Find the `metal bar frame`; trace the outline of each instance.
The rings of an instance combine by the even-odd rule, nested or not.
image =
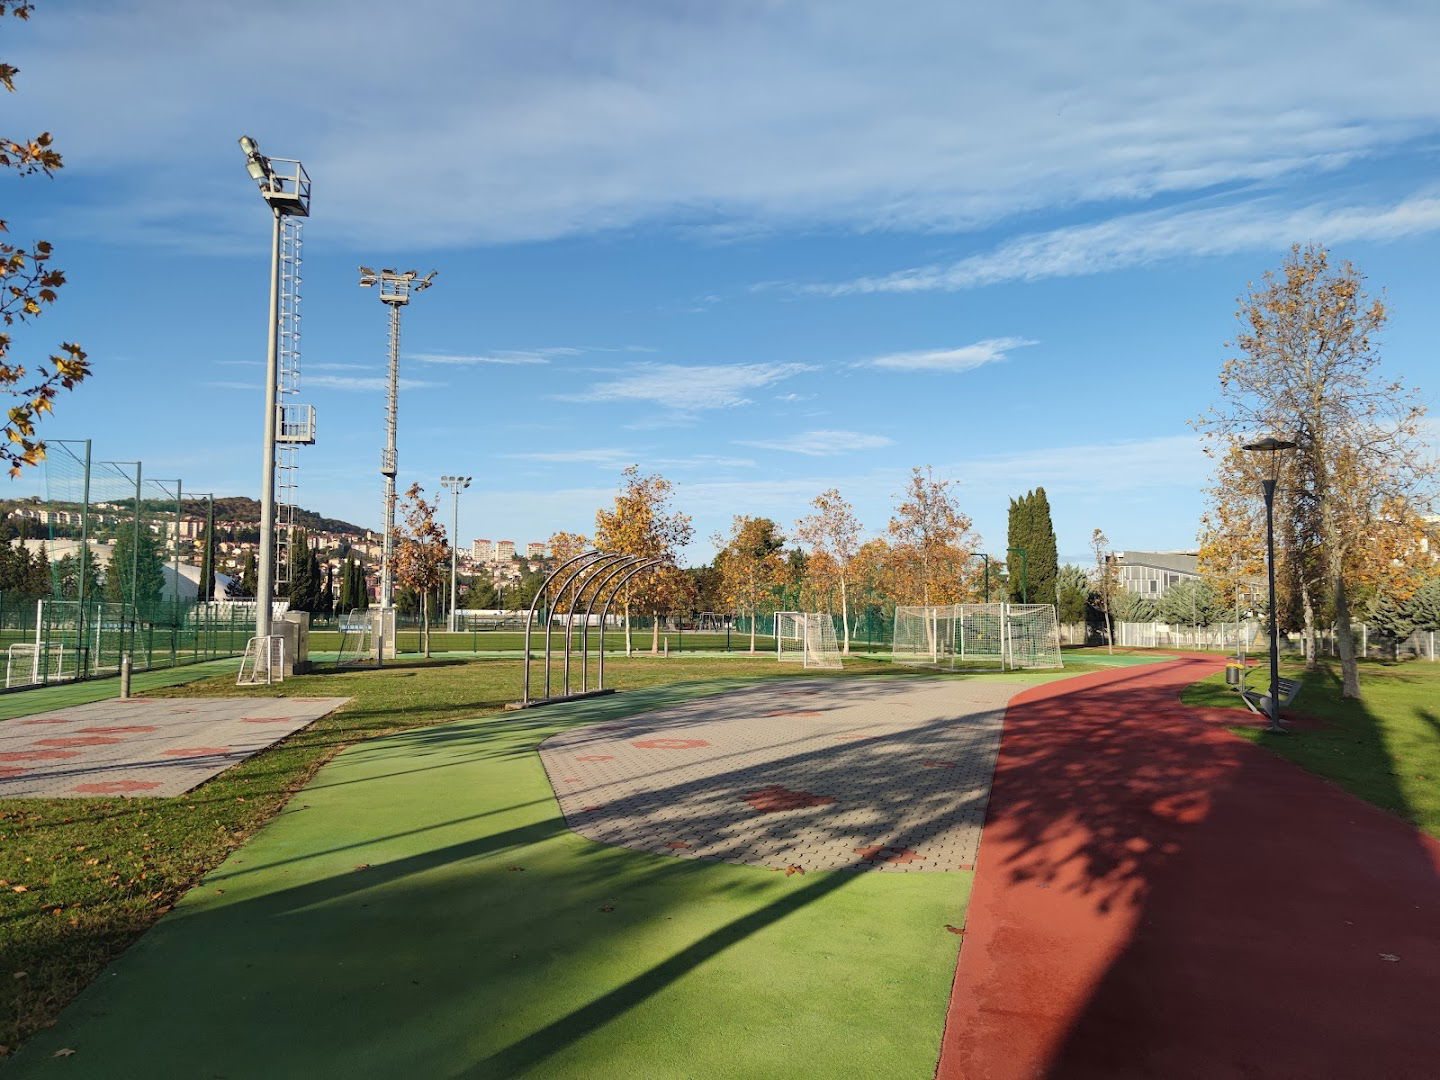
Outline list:
[[[667,562],[662,558],[657,558],[634,567],[619,580],[611,594],[602,608],[601,617],[601,626],[606,625],[610,604],[628,582],[632,578],[641,571]],[[602,646],[598,659],[597,690],[604,690],[604,651]]]
[[[581,694],[587,691],[588,670],[588,647],[589,629],[595,602],[603,592],[617,576],[625,570],[632,567],[644,557],[630,555],[620,557],[622,561],[609,568],[604,579],[598,585],[587,605],[584,615],[585,620],[582,630]],[[599,650],[603,653],[606,627],[602,616]]]
[[[551,680],[552,635],[555,612],[564,601],[565,591],[599,560],[605,558],[605,554],[597,549],[593,549],[588,554],[592,557],[578,566],[558,585],[553,600],[553,607],[548,607],[546,617],[544,697],[551,698],[552,678]]]
[[[528,704],[530,700],[530,672],[531,652],[530,648],[531,634],[536,605],[545,598],[549,585],[561,572],[574,563],[598,554],[598,550],[592,549],[571,558],[562,563],[550,573],[537,591],[527,612],[525,627],[524,660],[522,703]],[[547,644],[546,648],[547,680],[548,686],[548,657],[549,651],[548,636],[549,610],[547,607]]]
[[[571,647],[573,639],[573,623],[577,607],[586,587],[593,578],[595,572],[603,567],[607,568],[617,560],[622,560],[628,557],[615,553],[601,553],[596,559],[584,565],[577,573],[576,577],[587,572],[591,573],[591,579],[581,583],[573,590],[565,624],[565,645],[563,659],[562,694],[569,696]]]

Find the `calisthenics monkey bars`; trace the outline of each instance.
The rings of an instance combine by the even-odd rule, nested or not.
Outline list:
[[[638,573],[666,564],[666,559],[616,554],[593,549],[565,560],[546,577],[527,611],[525,628],[523,698],[508,708],[526,708],[614,692],[604,687],[604,635],[611,603]],[[545,623],[543,657],[543,690],[541,697],[531,697],[531,642],[537,608],[542,612]],[[602,599],[596,688],[588,689],[589,633],[595,606]],[[560,693],[552,693],[553,629],[563,607],[564,645]],[[574,620],[581,613],[580,685],[578,692],[570,692]],[[583,613],[579,611],[582,598],[585,602]]]

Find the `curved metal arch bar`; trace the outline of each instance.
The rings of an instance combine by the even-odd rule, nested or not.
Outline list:
[[[599,557],[581,567],[577,575],[587,573],[591,575],[586,579],[578,582],[571,595],[570,605],[566,615],[563,666],[562,695],[569,696],[571,653],[573,638],[573,624],[579,602],[587,586],[595,580],[595,575],[603,569],[606,569],[617,560],[624,560],[626,556],[614,553],[601,553]]]
[[[556,567],[545,580],[533,599],[527,613],[525,628],[523,688],[522,701],[528,704],[530,697],[530,670],[531,654],[530,645],[532,626],[536,605],[545,597],[548,587],[557,575],[573,563],[599,552],[592,550],[575,556]],[[547,608],[547,625],[549,621]]]
[[[664,558],[655,558],[632,568],[619,580],[602,608],[601,617],[602,627],[606,622],[610,604],[626,583],[638,573],[644,570],[660,564],[668,564]],[[598,662],[597,689],[604,690],[604,653],[603,646],[599,653]]]
[[[614,578],[643,559],[643,556],[622,556],[623,561],[610,568],[591,596],[584,613],[584,623],[582,627],[582,655],[580,692],[585,693],[587,689],[588,669],[588,641],[591,619],[596,601]],[[600,631],[600,648],[603,653],[606,628],[602,620]]]
[[[553,597],[553,607],[547,612],[545,642],[545,659],[544,696],[548,699],[551,695],[551,662],[552,650],[551,641],[555,612],[563,603],[566,590],[600,560],[605,558],[605,553],[593,548],[588,554],[592,557],[575,568],[559,585]]]

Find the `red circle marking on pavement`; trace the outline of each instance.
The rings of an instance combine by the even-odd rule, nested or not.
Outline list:
[[[197,756],[224,755],[230,753],[230,747],[192,747],[190,748],[181,748],[169,749],[162,752],[165,756],[184,757]]]
[[[125,793],[151,790],[162,785],[158,782],[144,782],[127,780],[90,783],[73,786],[70,791],[83,793],[98,794]]]
[[[92,746],[114,744],[124,742],[123,738],[99,736],[85,736],[81,737],[60,737],[38,740],[35,745],[57,747]]]
[[[858,848],[854,850],[863,860],[871,862],[883,862],[895,864],[904,863],[918,860],[921,856],[915,851],[908,848],[882,845]]]
[[[81,733],[99,734],[116,733],[144,733],[159,730],[156,726],[136,725],[121,725],[119,726],[100,726],[81,728],[76,730]]]
[[[780,784],[771,786],[746,793],[743,798],[757,813],[768,813],[813,807],[837,802],[834,797],[789,789]]]
[[[0,752],[0,761],[25,761],[62,760],[81,756],[78,751],[56,750],[31,750],[31,751]]]
[[[11,766],[0,766],[0,778],[11,778],[25,775],[28,770],[19,767]]]
[[[638,748],[685,749],[708,747],[712,744],[706,740],[692,739],[667,739],[661,738],[635,741],[631,744]]]

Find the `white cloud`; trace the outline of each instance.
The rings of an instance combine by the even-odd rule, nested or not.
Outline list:
[[[563,395],[564,400],[591,402],[630,401],[652,403],[686,416],[696,411],[732,407],[750,403],[745,393],[814,369],[813,365],[794,363],[753,363],[732,365],[639,364],[630,369],[630,373],[591,386],[588,390],[572,395]]]
[[[957,348],[900,352],[880,356],[867,361],[865,366],[901,371],[964,372],[1008,359],[1008,352],[1014,349],[1039,344],[1035,341],[1016,337],[1004,337],[984,340]]]
[[[1422,193],[1390,205],[1368,206],[1314,205],[1288,210],[1273,199],[1255,199],[1236,204],[1175,211],[1156,211],[1125,215],[1096,223],[1019,236],[991,250],[947,264],[925,266],[833,284],[804,286],[802,291],[831,295],[961,290],[1008,282],[1086,275],[1133,267],[1173,257],[1226,255],[1241,251],[1283,249],[1295,242],[1317,241],[1329,245],[1359,240],[1386,240],[1440,230],[1440,196]]]
[[[1089,5],[1047,4],[1042,18],[1021,7],[918,0],[881,19],[867,0],[693,5],[530,3],[431,5],[423,19],[395,20],[389,0],[319,0],[282,9],[272,0],[228,6],[137,0],[122,5],[57,4],[7,39],[7,57],[24,70],[26,111],[61,136],[69,175],[89,176],[95,204],[63,215],[75,230],[99,227],[153,243],[208,238],[219,247],[256,234],[257,202],[228,133],[254,129],[266,153],[303,156],[314,179],[317,213],[308,228],[328,245],[421,248],[544,239],[659,221],[733,232],[795,224],[864,229],[957,229],[1043,208],[1132,199],[1319,171],[1435,132],[1440,73],[1433,57],[1440,7],[1311,0],[1259,4],[1206,0],[1137,6],[1121,19],[1096,19]],[[155,200],[148,167],[155,146],[165,146],[170,198]],[[97,106],[113,86],[125,86],[124,108]],[[375,149],[424,145],[425,159]],[[295,56],[304,57],[304,94],[296,94]],[[277,17],[285,23],[285,49],[274,48]],[[159,70],[164,79],[134,79],[134,72]]]
[[[532,350],[500,350],[486,354],[407,353],[407,358],[426,364],[460,366],[495,365],[520,366],[548,364],[552,356],[579,355],[583,350],[572,348],[549,348]]]
[[[893,440],[885,436],[838,430],[815,430],[795,434],[783,439],[771,440],[737,440],[738,445],[742,445],[817,457],[874,449],[893,445]]]
[[[316,375],[303,377],[303,386],[352,391],[385,391],[388,387],[388,379],[382,376],[370,377],[362,377],[323,375]],[[428,381],[401,378],[396,381],[400,390],[410,390],[436,388],[445,384]]]

